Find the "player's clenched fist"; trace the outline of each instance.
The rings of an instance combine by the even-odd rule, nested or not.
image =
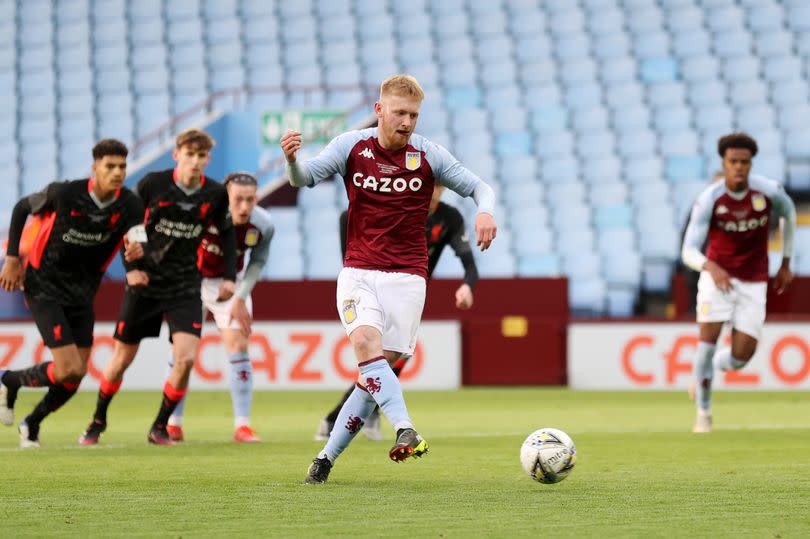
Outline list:
[[[302,144],[302,137],[300,132],[289,130],[280,138],[280,144],[283,151],[288,162],[295,162],[297,152],[300,148]]]
[[[476,218],[474,226],[477,238],[476,244],[483,251],[487,249],[496,236],[497,226],[494,217],[487,213],[479,213]]]

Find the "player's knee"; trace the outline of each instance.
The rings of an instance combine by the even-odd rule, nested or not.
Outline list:
[[[175,358],[175,369],[179,369],[183,372],[189,372],[193,367],[194,363],[194,359],[195,359],[193,355],[184,355],[179,356]]]
[[[361,357],[367,357],[378,352],[380,346],[379,339],[371,332],[363,330],[357,330],[352,335],[352,342],[356,352]]]

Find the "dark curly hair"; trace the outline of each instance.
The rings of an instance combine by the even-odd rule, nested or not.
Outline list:
[[[128,154],[128,149],[124,143],[116,139],[104,139],[100,141],[93,147],[92,152],[93,159],[97,161],[108,155],[120,156],[126,158]]]
[[[718,152],[722,159],[724,158],[726,150],[730,148],[741,149],[747,149],[751,151],[752,157],[756,155],[758,151],[758,146],[754,138],[746,133],[740,132],[735,132],[721,137],[718,141]]]

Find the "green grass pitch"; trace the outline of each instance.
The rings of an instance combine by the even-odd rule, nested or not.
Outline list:
[[[810,396],[806,393],[716,393],[714,434],[692,435],[693,406],[683,393],[575,392],[566,389],[515,389],[466,389],[455,392],[414,392],[406,395],[413,420],[432,446],[426,458],[397,465],[387,459],[388,442],[369,442],[361,434],[337,462],[327,485],[302,485],[308,464],[322,445],[311,438],[320,418],[339,396],[339,392],[266,392],[255,395],[254,424],[266,442],[250,446],[231,444],[230,399],[228,393],[191,392],[187,408],[186,442],[176,447],[148,447],[145,434],[158,406],[158,393],[122,391],[110,408],[110,427],[97,448],[77,448],[76,440],[91,415],[96,395],[85,391],[43,424],[40,450],[18,451],[16,429],[0,429],[0,537],[82,536],[183,537],[505,537],[534,536],[607,537],[810,537]],[[579,461],[569,478],[557,485],[541,485],[530,480],[519,467],[519,445],[530,432],[547,425],[568,431],[578,446]],[[25,391],[18,400],[17,415],[27,412],[39,394]]]

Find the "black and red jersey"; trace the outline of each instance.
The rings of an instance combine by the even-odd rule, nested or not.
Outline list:
[[[210,178],[202,177],[199,186],[192,190],[186,189],[176,181],[176,172],[171,169],[148,174],[138,183],[136,191],[143,201],[146,208],[145,223],[148,240],[144,260],[141,266],[149,275],[149,285],[141,292],[144,296],[165,298],[199,295],[201,278],[197,265],[197,251],[204,233],[209,226],[215,226],[223,237],[223,247],[227,245],[225,256],[224,277],[231,280],[235,280],[235,244],[233,228],[228,212],[228,196],[224,185]]]
[[[30,195],[22,202],[27,202],[31,214],[41,215],[42,225],[29,253],[24,284],[26,294],[31,297],[52,299],[64,305],[79,305],[92,302],[103,274],[122,244],[125,233],[132,227],[142,223],[144,210],[141,200],[127,188],[121,188],[110,201],[99,201],[92,192],[94,178],[50,183],[43,191]]]

